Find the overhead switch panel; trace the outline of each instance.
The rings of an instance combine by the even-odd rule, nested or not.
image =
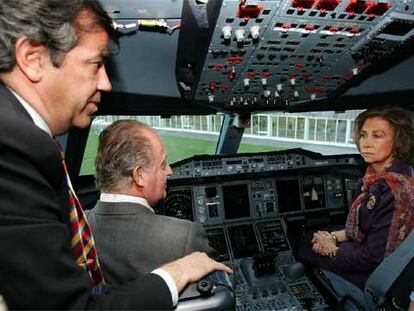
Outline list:
[[[409,0],[368,1],[354,0],[286,0],[246,1],[226,0],[222,5],[197,88],[194,96],[196,100],[211,101],[211,95],[214,95],[214,104],[225,110],[265,110],[284,109],[287,105],[338,96],[375,68],[386,63],[413,41],[414,35],[414,2]],[[209,88],[211,82],[227,87]]]

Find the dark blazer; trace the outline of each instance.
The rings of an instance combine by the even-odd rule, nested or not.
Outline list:
[[[190,221],[155,214],[142,205],[134,203],[112,203],[98,201],[96,205],[87,215],[89,224],[93,230],[101,264],[107,280],[112,284],[122,283],[143,275],[166,263],[177,259],[189,254],[194,251],[200,251],[209,253],[213,250],[209,245],[205,230],[201,225]]]
[[[88,274],[77,266],[71,252],[70,240],[68,194],[68,190],[59,152],[53,139],[35,125],[30,117],[12,93],[0,83],[0,292],[10,309],[20,308],[39,309],[78,309],[163,308],[171,308],[171,296],[164,281],[158,275],[148,274],[121,287],[113,287],[109,294],[91,296],[91,284]]]

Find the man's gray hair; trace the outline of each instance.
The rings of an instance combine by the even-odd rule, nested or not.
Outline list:
[[[154,130],[145,124],[138,121],[130,120],[120,120],[113,123],[104,130],[100,135],[97,155],[95,160],[96,176],[96,182],[97,188],[104,192],[112,192],[130,186],[132,179],[133,170],[137,166],[147,168],[152,166],[154,160],[153,148],[145,132]]]
[[[81,22],[76,24],[77,18],[83,10],[89,10],[93,16],[93,26],[99,27],[108,32],[109,36],[115,41],[117,40],[113,29],[111,20],[97,0],[0,0],[0,73],[10,72],[14,67],[16,63],[15,54],[15,44],[20,37],[27,37],[31,42],[38,43],[44,46],[49,50],[51,59],[55,66],[59,67],[63,59],[61,54],[71,50],[77,43],[81,32],[93,31],[95,29],[84,29]]]

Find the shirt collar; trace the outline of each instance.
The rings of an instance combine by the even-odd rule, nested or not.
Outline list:
[[[100,197],[100,201],[110,203],[136,203],[144,206],[148,209],[153,213],[155,213],[153,209],[149,204],[147,200],[143,198],[135,196],[120,194],[105,193],[101,193]]]
[[[32,119],[35,125],[47,133],[51,136],[53,136],[51,131],[49,127],[45,121],[38,112],[33,109],[23,98],[11,89],[9,89],[15,96],[24,108],[28,113]]]

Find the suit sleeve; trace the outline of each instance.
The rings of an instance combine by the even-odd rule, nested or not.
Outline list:
[[[92,296],[87,307],[92,310],[97,309],[107,310],[108,309],[123,309],[146,310],[151,309],[158,310],[173,309],[171,296],[168,287],[161,277],[155,274],[148,274],[133,281],[117,287],[111,287],[108,294],[106,294],[99,296]]]

